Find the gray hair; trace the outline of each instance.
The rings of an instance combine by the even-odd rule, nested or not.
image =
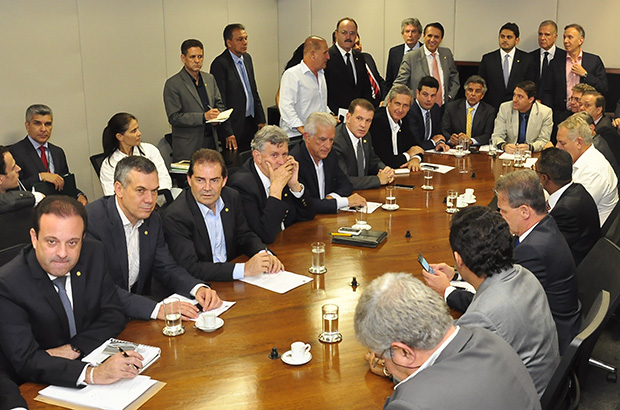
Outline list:
[[[471,75],[466,81],[463,88],[465,91],[470,83],[474,83],[482,85],[483,89],[483,94],[487,94],[486,93],[488,89],[487,84],[484,78],[478,75]]]
[[[422,31],[422,27],[420,21],[416,18],[405,18],[401,23],[401,34],[403,34],[405,29],[407,25],[411,25],[415,27],[421,35]]]
[[[287,133],[277,126],[273,125],[267,125],[257,132],[251,142],[251,149],[256,150],[262,153],[265,147],[265,143],[270,143],[277,146],[281,144],[285,144],[288,146],[289,139]]]
[[[305,131],[309,133],[310,136],[314,136],[318,132],[318,128],[322,126],[335,128],[337,122],[335,118],[331,114],[323,112],[314,112],[307,117],[304,127]]]
[[[35,115],[39,115],[44,116],[49,115],[53,117],[53,113],[50,107],[46,105],[42,104],[35,104],[28,107],[25,114],[25,121],[29,123]]]
[[[357,339],[365,346],[375,353],[380,353],[390,348],[392,342],[401,342],[414,349],[430,350],[439,344],[449,329],[453,322],[448,308],[442,297],[408,273],[386,273],[370,283],[359,299],[355,312],[354,321],[354,326]]]
[[[388,93],[387,98],[389,100],[391,100],[397,96],[395,95],[405,95],[410,97],[412,102],[413,100],[413,93],[411,89],[405,85],[403,84],[395,84],[393,86]]]
[[[511,208],[516,208],[522,205],[526,205],[533,209],[537,214],[542,215],[546,214],[546,203],[543,188],[539,178],[535,171],[528,169],[524,169],[507,174],[499,178],[495,187],[496,194],[502,193],[506,195]]]
[[[574,114],[573,115],[582,119],[589,125],[593,125],[595,124],[593,119],[591,115],[587,112],[585,111],[581,111]]]
[[[575,142],[579,136],[581,137],[586,145],[591,145],[593,141],[592,140],[592,135],[591,130],[588,124],[584,119],[577,115],[573,113],[569,118],[562,122],[558,125],[558,129],[561,127],[566,128],[568,131],[567,137],[572,141]]]
[[[114,182],[118,181],[122,186],[126,188],[129,181],[129,173],[134,170],[147,175],[157,171],[156,167],[152,161],[145,157],[141,156],[128,156],[119,161],[115,168],[114,175]]]
[[[549,25],[553,26],[554,29],[556,34],[558,34],[558,27],[554,20],[543,20],[539,25],[539,29],[544,26]]]

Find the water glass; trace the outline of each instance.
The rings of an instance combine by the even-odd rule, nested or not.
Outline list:
[[[314,242],[311,244],[312,256],[312,264],[309,270],[310,273],[319,274],[324,274],[327,270],[325,264],[325,244],[322,242]]]
[[[338,305],[332,304],[326,304],[322,306],[322,332],[319,336],[319,341],[326,343],[334,343],[342,341],[342,335],[338,332],[339,313],[339,309]]]
[[[452,213],[456,213],[458,211],[457,206],[457,202],[458,192],[455,190],[451,189],[447,191],[446,204],[446,212],[452,214]]]
[[[167,336],[176,336],[185,333],[185,329],[182,324],[181,313],[181,307],[179,298],[175,297],[171,297],[164,299],[163,304],[164,313],[165,317],[165,326],[163,330],[163,334]]]

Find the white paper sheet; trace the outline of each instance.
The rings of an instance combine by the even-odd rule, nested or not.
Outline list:
[[[206,121],[206,123],[220,123],[228,119],[232,113],[234,108],[230,108],[230,109],[220,112],[218,116],[215,118],[211,120]]]
[[[383,203],[367,201],[367,213],[372,213],[379,208],[382,204]],[[346,206],[347,207],[340,208],[341,211],[354,212],[356,212],[356,210],[357,209]]]
[[[428,170],[439,173],[444,174],[454,169],[456,167],[439,164],[433,163],[422,162],[421,165],[422,170]],[[428,168],[431,167],[437,167],[436,169],[432,168]]]
[[[66,387],[50,386],[38,392],[42,396],[73,403],[79,405],[108,410],[121,410],[125,408],[138,398],[152,386],[158,382],[145,375],[140,375],[133,379],[123,379],[109,385],[88,385],[82,389]]]
[[[313,280],[312,278],[286,271],[282,271],[274,274],[262,274],[254,276],[246,277],[240,280],[241,281],[278,293],[283,294],[297,287],[310,282]]]
[[[219,307],[210,311],[211,312],[215,313],[216,316],[218,316],[232,307],[236,302],[234,301],[222,301],[222,305]],[[176,293],[168,297],[175,297],[179,298],[179,300],[183,302],[187,302],[195,305],[199,302],[195,299],[191,299]],[[196,321],[198,319],[191,319],[192,321]]]

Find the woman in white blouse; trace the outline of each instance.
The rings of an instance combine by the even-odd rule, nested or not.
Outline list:
[[[109,120],[107,125],[103,132],[102,141],[105,157],[100,170],[100,179],[104,195],[114,195],[114,171],[117,163],[122,159],[130,155],[136,155],[143,156],[151,160],[156,166],[159,178],[159,189],[172,189],[172,182],[164,161],[158,149],[153,145],[145,142],[141,142],[141,134],[136,117],[128,113],[117,113]]]

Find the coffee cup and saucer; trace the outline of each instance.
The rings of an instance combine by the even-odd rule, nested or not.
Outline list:
[[[399,205],[397,204],[385,204],[381,205],[381,208],[388,211],[394,211],[399,209]]]
[[[199,316],[195,323],[195,327],[202,331],[207,332],[212,332],[222,327],[224,323],[223,319],[219,318],[212,312],[202,312]]]
[[[476,197],[474,194],[474,189],[470,188],[466,188],[464,193],[463,196],[464,201],[468,204],[472,204],[476,202]]]
[[[298,341],[291,344],[291,350],[287,351],[281,356],[281,360],[285,363],[289,365],[302,365],[308,363],[312,359],[312,355],[310,352],[311,346],[303,342]]]

